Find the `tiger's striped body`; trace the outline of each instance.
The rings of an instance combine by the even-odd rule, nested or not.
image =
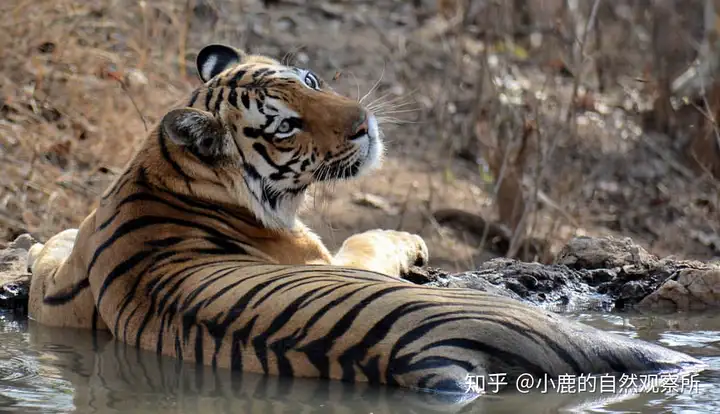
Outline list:
[[[339,379],[447,391],[465,390],[466,375],[505,373],[510,381],[524,372],[539,375],[645,371],[699,364],[688,356],[645,343],[609,335],[518,302],[475,291],[421,287],[398,278],[410,265],[427,261],[427,249],[419,237],[407,233],[375,230],[350,237],[334,257],[311,231],[297,221],[296,214],[307,186],[319,180],[352,178],[375,164],[382,150],[374,117],[357,103],[327,90],[312,74],[263,57],[248,56],[220,46],[208,46],[198,57],[199,72],[206,83],[193,94],[187,107],[167,114],[79,230],[68,230],[31,250],[32,279],[30,305],[31,317],[47,325],[109,330],[117,340],[146,350],[200,364],[268,374]]]

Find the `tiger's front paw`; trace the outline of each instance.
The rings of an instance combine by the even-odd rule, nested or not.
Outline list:
[[[395,256],[398,261],[399,269],[399,274],[407,274],[411,266],[423,266],[427,264],[429,259],[428,249],[423,239],[418,235],[403,231],[385,230],[374,230],[380,235],[388,240],[391,246],[387,248],[396,251]]]
[[[352,236],[345,241],[340,253],[353,266],[375,271],[393,276],[400,276],[408,273],[411,266],[422,266],[428,263],[429,256],[428,249],[424,241],[420,236],[403,231],[383,230],[377,229]]]

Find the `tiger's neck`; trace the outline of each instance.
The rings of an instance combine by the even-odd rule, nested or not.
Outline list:
[[[238,198],[228,194],[227,186],[221,182],[222,173],[218,171],[217,178],[210,168],[186,170],[182,173],[172,170],[151,146],[144,146],[128,165],[123,173],[105,193],[95,214],[98,236],[109,237],[114,230],[110,223],[120,222],[155,223],[134,230],[131,238],[123,238],[124,257],[131,257],[137,249],[145,249],[147,243],[158,239],[173,240],[181,239],[197,248],[218,247],[217,240],[222,241],[221,246],[242,245],[245,256],[250,256],[267,263],[284,264],[330,263],[331,255],[320,239],[293,215],[294,222],[291,228],[272,228],[265,225],[251,209],[251,204],[242,204]],[[238,254],[230,248],[226,254]]]
[[[290,231],[304,226],[300,223],[297,217],[306,197],[306,191],[287,193],[272,192],[262,180],[254,179],[240,172],[238,166],[226,167],[219,165],[208,165],[186,153],[182,149],[172,145],[156,131],[150,135],[144,144],[128,165],[128,172],[136,175],[143,174],[142,178],[153,185],[184,196],[215,205],[220,209],[249,212],[263,227],[271,230]]]

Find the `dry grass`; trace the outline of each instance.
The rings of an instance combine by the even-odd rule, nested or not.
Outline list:
[[[0,189],[0,239],[8,239],[25,230],[43,239],[63,228],[76,225],[94,206],[95,200],[112,178],[112,173],[128,159],[137,143],[145,136],[145,123],[152,124],[158,115],[191,90],[191,84],[179,74],[187,63],[187,56],[179,53],[183,33],[182,16],[169,7],[161,12],[142,6],[142,2],[116,2],[102,5],[92,2],[67,0],[49,1],[3,1],[0,11],[5,18],[0,35],[0,50],[4,51],[0,65],[0,161],[3,165]],[[168,19],[170,24],[157,24]]]

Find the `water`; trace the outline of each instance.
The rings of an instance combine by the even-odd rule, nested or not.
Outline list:
[[[692,379],[693,389],[680,393],[569,393],[547,392],[490,394],[466,403],[451,405],[428,394],[419,394],[407,390],[343,384],[329,381],[295,380],[248,374],[236,375],[224,370],[212,370],[163,358],[116,343],[106,335],[94,337],[86,331],[50,329],[10,314],[0,314],[0,412],[157,413],[365,413],[507,413],[530,412],[534,413],[575,412],[609,413],[624,412],[647,413],[720,413],[720,316],[707,314],[660,316],[593,314],[578,314],[569,316],[602,329],[654,342],[688,353],[705,361],[711,367]]]

